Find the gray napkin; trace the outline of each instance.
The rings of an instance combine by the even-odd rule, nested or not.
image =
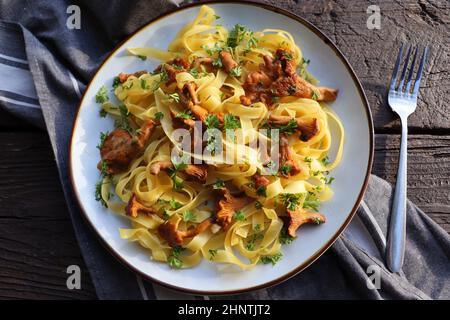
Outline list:
[[[156,15],[175,7],[177,2],[168,0],[146,1],[114,1],[110,0],[88,1],[54,1],[46,0],[30,1],[0,1],[0,106],[38,126],[45,127],[49,133],[69,211],[83,256],[100,299],[130,299],[193,298],[186,295],[177,294],[150,283],[126,269],[103,248],[91,229],[85,224],[73,196],[68,176],[68,147],[75,111],[86,84],[109,51],[129,34]],[[390,185],[376,176],[371,176],[367,193],[350,228],[336,241],[334,245],[311,266],[300,274],[281,284],[264,290],[225,298],[250,299],[412,299],[450,299],[450,236],[413,204],[408,202],[408,215],[406,253],[403,271],[399,274],[391,274],[384,265],[385,238],[392,194]],[[66,27],[67,9],[72,3],[81,7],[81,29],[70,30]],[[368,284],[368,278],[379,273],[379,289]],[[351,230],[363,230],[370,240],[371,246]]]

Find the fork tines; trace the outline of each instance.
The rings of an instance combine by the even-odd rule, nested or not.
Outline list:
[[[403,49],[404,45],[402,44],[399,51],[392,76],[391,81],[389,92],[400,92],[417,96],[423,71],[424,66],[426,62],[428,50],[428,45],[423,50],[423,51],[420,63],[415,80],[413,80],[413,76],[416,65],[416,60],[420,50],[418,45],[413,49],[412,44],[408,48],[401,75],[398,85],[397,84],[398,77],[398,73],[400,66],[402,62],[403,54]],[[404,83],[408,67],[410,68],[405,88]],[[410,62],[411,52],[414,51],[412,62]],[[411,93],[411,85],[414,81],[414,87]]]

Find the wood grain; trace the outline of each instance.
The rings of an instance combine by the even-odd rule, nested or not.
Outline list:
[[[38,132],[0,133],[0,143],[2,150],[0,163],[0,299],[24,298],[29,299],[84,299],[96,297],[76,241],[61,188],[51,147],[46,133]],[[68,290],[66,286],[66,268],[70,265],[78,265],[82,270],[82,290]]]
[[[348,1],[344,0],[322,0],[294,1],[290,0],[276,1],[264,1],[265,2],[280,6],[303,17],[321,29],[338,47],[346,56],[364,86],[373,114],[376,129],[385,132],[390,132],[399,126],[399,122],[388,106],[386,100],[388,84],[401,42],[430,46],[430,54],[422,82],[417,111],[410,117],[410,127],[413,132],[435,132],[450,134],[450,6],[450,1],[406,0],[384,0],[373,2],[361,0]],[[368,30],[366,22],[369,16],[367,9],[370,4],[379,5],[381,16],[381,29]],[[315,57],[307,57],[313,61]]]

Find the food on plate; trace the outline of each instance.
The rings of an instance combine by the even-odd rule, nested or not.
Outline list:
[[[340,121],[327,104],[337,100],[339,90],[323,86],[307,71],[308,63],[292,36],[287,31],[271,29],[252,31],[240,23],[228,29],[216,22],[219,18],[209,6],[202,6],[194,20],[180,30],[166,50],[151,48],[128,48],[129,53],[145,61],[149,70],[123,70],[113,79],[111,99],[107,86],[100,87],[95,100],[101,104],[101,116],[115,119],[115,130],[102,133],[99,146],[101,179],[96,187],[96,198],[106,207],[130,220],[131,227],[119,230],[122,238],[137,242],[149,252],[154,260],[166,262],[173,268],[192,268],[203,260],[236,265],[245,270],[253,268],[258,263],[275,263],[282,258],[282,246],[301,236],[302,224],[325,224],[327,214],[319,211],[320,204],[332,196],[330,171],[340,163],[343,148],[344,130]],[[327,159],[332,140],[336,142],[337,151],[332,162]],[[337,137],[331,135],[329,123],[334,122],[341,132]]]

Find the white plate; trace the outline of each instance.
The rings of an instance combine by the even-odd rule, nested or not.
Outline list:
[[[191,5],[160,17],[138,31],[112,53],[100,68],[87,88],[81,103],[74,125],[71,145],[70,166],[73,187],[81,208],[89,222],[113,254],[127,266],[147,278],[169,287],[196,294],[229,294],[258,289],[279,283],[304,269],[316,259],[334,242],[351,220],[363,196],[371,169],[373,154],[373,132],[370,111],[360,84],[347,61],[331,42],[314,27],[302,19],[282,10],[262,4],[228,2],[209,4],[221,18],[220,23],[228,27],[240,22],[255,30],[270,28],[287,30],[292,34],[306,57],[311,60],[309,71],[319,79],[322,85],[339,89],[339,97],[331,106],[341,118],[346,132],[346,138],[342,163],[332,174],[337,179],[333,182],[334,198],[322,206],[321,211],[327,216],[327,222],[319,227],[302,227],[298,235],[299,239],[283,247],[284,257],[276,266],[259,265],[250,271],[231,271],[218,268],[216,264],[205,261],[193,269],[173,270],[163,263],[153,262],[146,251],[138,245],[121,239],[118,232],[119,228],[128,226],[128,222],[105,209],[94,198],[94,191],[99,175],[96,165],[100,158],[97,146],[100,131],[112,130],[113,122],[109,119],[99,117],[99,107],[94,98],[97,91],[104,84],[110,87],[114,76],[121,72],[132,72],[143,69],[152,70],[157,66],[157,61],[142,61],[126,54],[126,48],[149,46],[165,49],[181,27],[197,16],[199,5]]]

